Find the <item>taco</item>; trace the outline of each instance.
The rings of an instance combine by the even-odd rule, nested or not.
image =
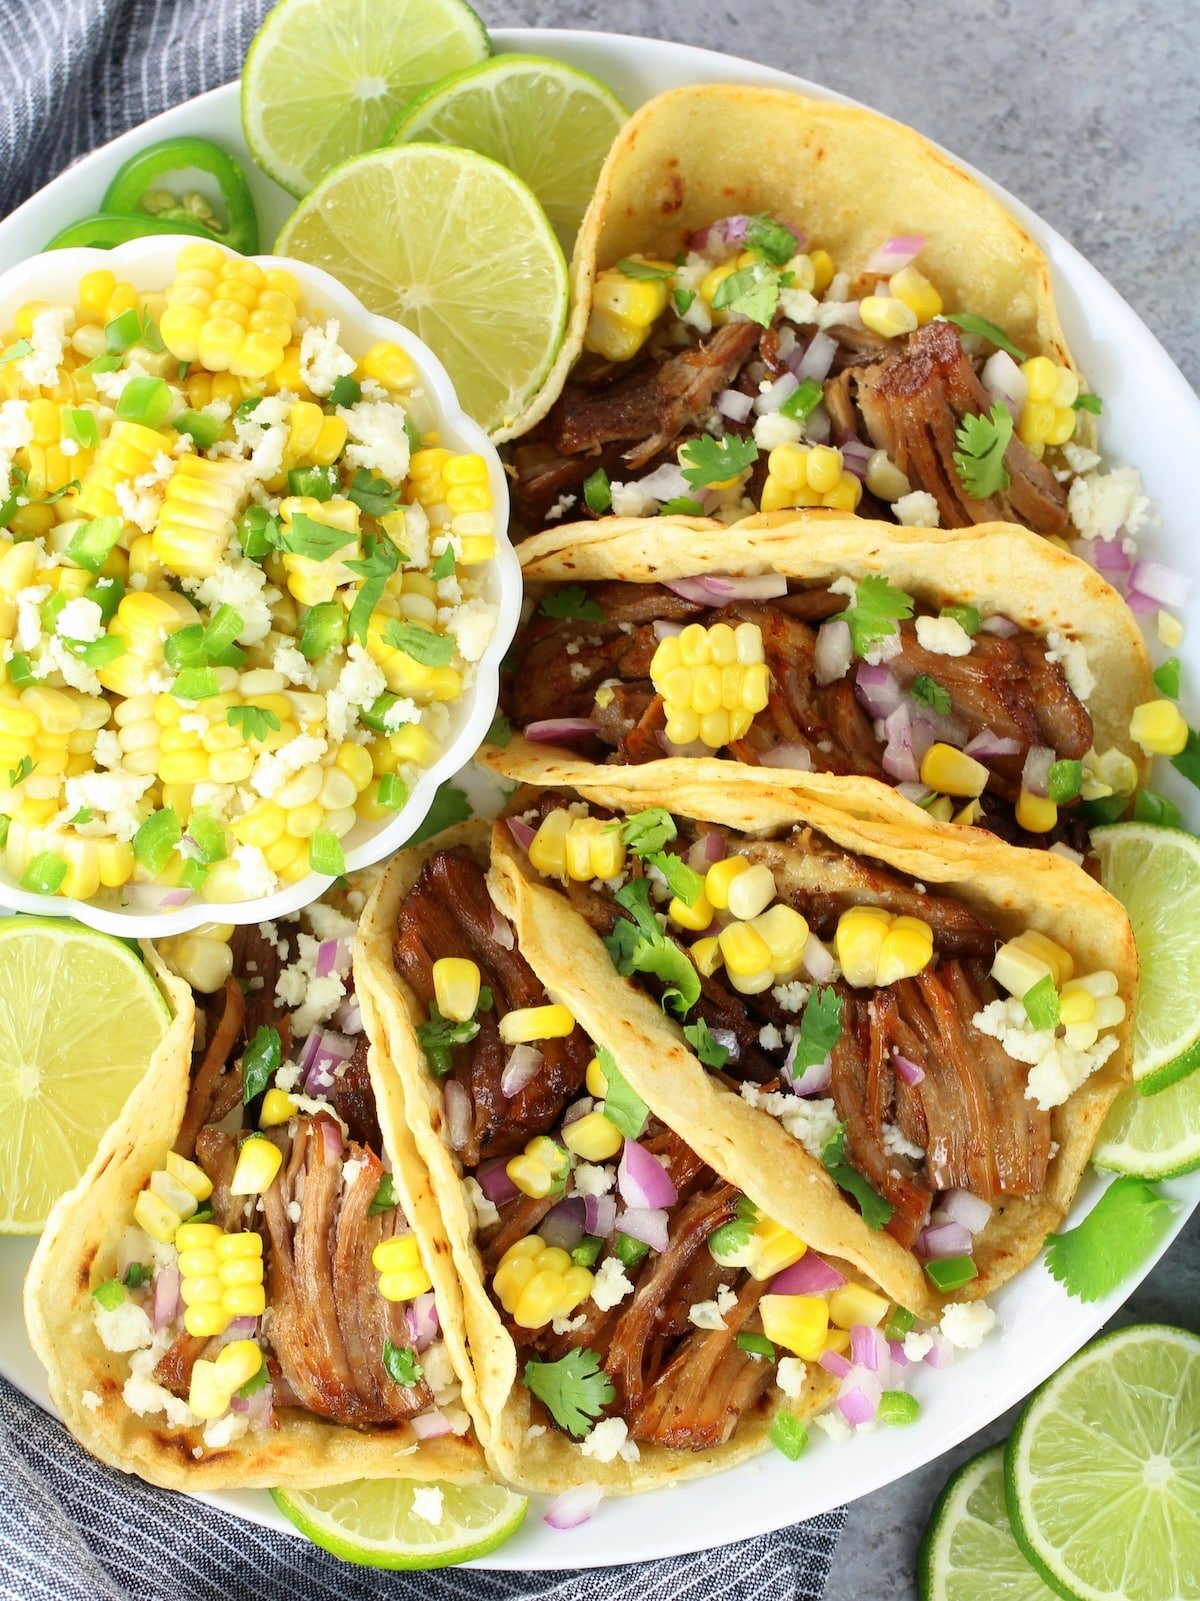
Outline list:
[[[509,777],[541,783],[546,752],[566,758],[568,749],[599,764],[638,764],[719,751],[744,763],[866,777],[889,783],[942,819],[978,823],[1017,843],[1086,846],[1082,801],[1132,793],[1149,764],[1129,730],[1134,707],[1155,698],[1143,637],[1125,603],[1090,566],[1024,528],[993,524],[955,532],[904,528],[841,517],[809,522],[783,513],[754,517],[727,530],[620,518],[540,535],[521,547],[526,585],[535,601],[508,657],[501,704],[519,737],[484,758]],[[697,662],[748,663],[734,686],[734,710],[723,693],[730,670]]]
[[[610,151],[575,249],[573,331],[512,455],[517,521],[531,533],[558,519],[687,509],[726,518],[791,506],[824,506],[931,527],[1011,520],[1049,534],[1070,534],[1070,480],[1095,465],[1093,419],[1053,304],[1048,261],[1018,223],[983,186],[915,132],[872,112],[783,91],[712,85],[682,88],[651,100],[627,122]]]
[[[848,1265],[822,1259],[748,1203],[742,1188],[681,1138],[669,1105],[648,1106],[623,1075],[625,1026],[597,1005],[590,978],[542,980],[545,941],[503,879],[488,877],[488,826],[474,822],[397,855],[389,864],[362,920],[354,962],[367,1028],[402,1088],[415,1148],[428,1174],[414,1223],[427,1238],[445,1230],[451,1253],[430,1259],[436,1286],[458,1279],[466,1336],[475,1368],[478,1430],[495,1473],[526,1488],[556,1491],[590,1482],[615,1495],[718,1470],[761,1450],[836,1397],[838,1385],[817,1358],[847,1349],[853,1323],[879,1324],[889,1304]],[[831,1309],[815,1300],[804,1339],[770,1321],[788,1285],[836,1296]]]
[[[433,1247],[409,1231],[415,1200],[402,1188],[398,1147],[409,1138],[386,1093],[379,1094],[349,974],[352,922],[333,906],[319,903],[297,918],[234,929],[226,947],[211,930],[163,944],[171,958],[205,986],[194,1008],[188,987],[155,967],[176,1014],[163,1046],[79,1184],[53,1212],[25,1281],[25,1309],[31,1342],[48,1371],[52,1399],[75,1437],[100,1460],[157,1484],[178,1489],[327,1484],[368,1476],[462,1480],[488,1477],[464,1404],[471,1381],[455,1318],[435,1297],[426,1267]]]
[[[1135,943],[1123,909],[1083,872],[1053,853],[1020,851],[980,833],[927,821],[914,828],[906,803],[864,781],[748,770],[732,785],[712,760],[604,771],[559,763],[547,777],[574,790],[519,794],[493,840],[493,875],[508,887],[531,955],[551,992],[570,986],[580,1027],[604,1031],[633,1089],[667,1114],[680,1137],[742,1187],[753,1203],[816,1250],[848,1260],[905,1308],[931,1317],[947,1302],[981,1298],[1032,1260],[1070,1205],[1104,1114],[1128,1075],[1128,1023],[1136,981]]]

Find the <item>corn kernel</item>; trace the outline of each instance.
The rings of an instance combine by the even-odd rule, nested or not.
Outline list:
[[[1158,638],[1163,645],[1170,649],[1176,648],[1182,643],[1184,636],[1184,626],[1181,620],[1168,612],[1159,609],[1157,614],[1156,625]]]
[[[282,1164],[282,1150],[270,1140],[252,1136],[244,1141],[240,1149],[229,1192],[234,1195],[262,1195],[269,1189]]]
[[[715,910],[724,911],[729,909],[729,893],[735,879],[749,870],[751,864],[742,855],[730,855],[711,865],[705,876],[705,895]]]
[[[773,981],[773,969],[769,947],[759,934],[747,923],[734,923],[721,930],[718,940],[722,957],[732,979],[753,979],[765,972]]]
[[[602,1099],[607,1095],[608,1087],[607,1078],[603,1070],[598,1056],[594,1056],[590,1061],[587,1068],[585,1082],[589,1093],[596,1099]]]
[[[1165,698],[1135,706],[1130,725],[1130,735],[1148,755],[1176,756],[1185,748],[1188,738],[1188,726],[1174,701]]]
[[[212,1182],[201,1167],[174,1152],[169,1152],[164,1159],[164,1168],[168,1174],[187,1189],[197,1201],[204,1201],[212,1194],[213,1186]]]
[[[735,875],[728,884],[727,908],[734,917],[743,920],[754,920],[768,907],[775,897],[775,880],[770,868],[761,862],[748,866],[747,871]]]
[[[503,1307],[520,1327],[539,1328],[555,1318],[567,1317],[591,1292],[595,1277],[586,1269],[573,1265],[565,1250],[546,1246],[541,1236],[531,1235],[519,1241],[503,1255],[493,1278],[493,1288]]]
[[[889,1302],[882,1296],[864,1287],[848,1282],[834,1291],[829,1298],[829,1312],[831,1323],[848,1331],[858,1324],[877,1328],[889,1311]]]
[[[759,1308],[765,1335],[773,1344],[781,1345],[803,1359],[813,1361],[818,1359],[822,1351],[829,1324],[829,1306],[822,1297],[767,1294],[760,1299]]]
[[[528,848],[529,859],[532,866],[543,875],[566,878],[565,850],[565,842],[573,820],[565,809],[556,808],[544,818]]]
[[[231,1394],[246,1384],[260,1371],[263,1361],[262,1351],[254,1340],[243,1339],[232,1342],[221,1349],[215,1361],[218,1376]]]
[[[691,906],[678,897],[673,897],[669,903],[668,915],[679,926],[692,931],[700,932],[710,927],[714,914],[714,909],[702,891]]]
[[[585,1160],[593,1163],[606,1161],[620,1150],[622,1145],[622,1134],[601,1112],[592,1111],[562,1128],[562,1139],[567,1148]]]
[[[810,931],[806,920],[791,907],[782,902],[777,902],[754,919],[751,925],[764,941],[770,953],[773,968],[777,977],[783,977],[792,973],[801,966]]]
[[[715,936],[694,942],[690,947],[689,954],[700,975],[711,977],[722,964],[719,938]]]
[[[895,296],[868,295],[860,301],[860,314],[864,325],[873,332],[887,338],[893,338],[913,331],[919,325],[916,313],[906,301]]]
[[[181,1222],[180,1216],[164,1201],[146,1188],[139,1193],[134,1205],[133,1214],[135,1222],[152,1238],[163,1243],[172,1243]]]
[[[175,1236],[174,1242],[179,1252],[215,1247],[222,1238],[222,1232],[216,1224],[205,1222],[198,1223],[189,1221],[180,1225]]]
[[[1034,833],[1045,833],[1054,828],[1058,819],[1058,808],[1055,802],[1047,797],[1038,796],[1023,788],[1019,794],[1015,810],[1016,821],[1020,827]]]
[[[874,984],[879,958],[891,920],[887,911],[879,907],[857,906],[848,909],[840,915],[835,937],[835,950],[846,981],[853,986],[864,987]]]
[[[473,961],[463,958],[441,958],[434,962],[432,972],[436,1004],[443,1017],[455,1022],[464,1022],[473,1018],[478,1007],[481,984],[480,970]]]
[[[985,790],[989,775],[985,766],[956,748],[941,742],[935,742],[925,753],[920,766],[920,779],[923,784],[945,795],[975,798]]]
[[[241,1231],[231,1234],[224,1234],[217,1230],[217,1236],[213,1241],[213,1248],[218,1258],[222,1263],[247,1258],[262,1257],[262,1237],[253,1231]]]
[[[932,929],[923,920],[908,916],[894,916],[884,937],[877,960],[875,979],[876,985],[885,986],[922,971],[932,959],[933,947]]]
[[[264,1096],[259,1121],[259,1128],[263,1129],[280,1125],[287,1122],[295,1111],[295,1102],[285,1091],[271,1087]]]
[[[499,1034],[506,1044],[526,1043],[537,1040],[569,1036],[575,1026],[574,1017],[565,1005],[551,1004],[534,1007],[519,1008],[507,1013],[499,1020]]]
[[[667,279],[632,279],[615,267],[601,271],[594,283],[591,307],[584,343],[586,349],[614,361],[625,361],[634,356],[648,338],[653,325],[666,307],[668,288]]]
[[[943,308],[942,298],[932,283],[915,266],[911,264],[889,278],[889,288],[892,294],[903,302],[914,314],[919,324],[924,324],[940,314]]]

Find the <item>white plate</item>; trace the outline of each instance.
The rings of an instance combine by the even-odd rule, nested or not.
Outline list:
[[[950,1369],[919,1371],[911,1387],[923,1406],[919,1422],[902,1430],[882,1430],[834,1447],[814,1429],[811,1450],[795,1465],[773,1452],[728,1473],[651,1494],[604,1502],[592,1521],[569,1533],[554,1533],[542,1523],[536,1503],[521,1533],[481,1566],[518,1570],[601,1566],[686,1552],[780,1528],[880,1488],[949,1449],[1019,1400],[1095,1333],[1153,1266],[1152,1259],[1113,1296],[1089,1306],[1069,1298],[1038,1264],[1019,1276],[993,1298],[1001,1329]],[[1141,320],[1073,248],[1005,191],[988,182],[1045,250],[1053,264],[1059,310],[1071,350],[1105,404],[1101,430],[1108,457],[1140,467],[1163,524],[1142,539],[1143,548],[1200,578],[1200,547],[1184,538],[1194,513],[1191,461],[1200,447],[1200,402]],[[84,159],[0,224],[0,269],[39,249],[56,230],[90,211],[119,162],[154,139],[193,133],[218,139],[242,159],[251,177],[267,246],[293,203],[250,164],[241,135],[237,85],[225,86],[167,113]],[[796,88],[828,98],[846,98],[768,68],[690,47],[613,35],[535,29],[496,31],[495,48],[548,54],[595,73],[632,106],[658,92],[688,83],[733,81]],[[49,1405],[42,1370],[29,1348],[20,1314],[18,1284],[32,1248],[26,1241],[4,1240],[0,1253],[0,1370],[43,1405]],[[211,1502],[261,1524],[289,1530],[264,1492],[213,1494]],[[1165,765],[1157,782],[1183,809],[1192,827],[1200,826],[1200,796]],[[1199,1173],[1165,1187],[1181,1201],[1167,1245],[1200,1202]],[[1191,631],[1182,649],[1190,683],[1200,682],[1200,630]],[[1089,1176],[1072,1212],[1075,1221],[1092,1206],[1103,1185]]]

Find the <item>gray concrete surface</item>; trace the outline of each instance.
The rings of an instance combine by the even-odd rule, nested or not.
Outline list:
[[[1009,188],[1074,243],[1132,304],[1167,347],[1193,386],[1200,386],[1200,183],[1200,3],[1196,0],[954,0],[695,0],[689,5],[609,0],[478,0],[490,25],[577,26],[671,38],[776,65],[853,96],[916,127]],[[1008,1431],[1009,1417],[937,1462],[852,1505],[825,1601],[901,1601],[914,1595],[914,1555],[920,1532],[937,1491],[953,1466]],[[1200,1229],[1191,1229],[1128,1304],[1119,1321],[1168,1321],[1197,1327],[1200,1298]]]

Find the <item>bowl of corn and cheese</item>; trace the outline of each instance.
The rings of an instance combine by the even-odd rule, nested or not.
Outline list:
[[[68,914],[105,931],[147,938],[280,916],[317,898],[336,874],[373,864],[401,845],[422,822],[440,782],[470,758],[496,713],[499,664],[520,615],[520,569],[508,540],[504,469],[482,430],[462,412],[445,369],[416,336],[367,310],[327,273],[276,257],[243,258],[208,240],[158,237],[106,251],[62,250],[31,259],[0,278],[0,584],[0,899],[19,910]]]

